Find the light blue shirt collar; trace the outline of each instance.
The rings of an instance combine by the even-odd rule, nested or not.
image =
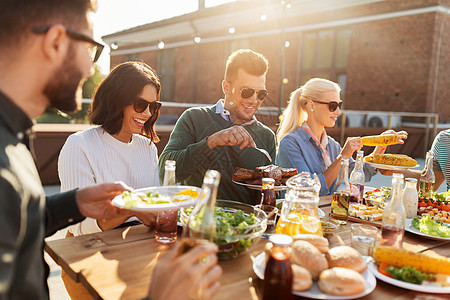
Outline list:
[[[224,108],[224,99],[219,99],[219,100],[216,105],[216,114],[220,114],[224,119],[228,121],[233,122],[229,111]],[[253,124],[257,120],[255,116],[253,116],[252,120],[251,120],[240,125],[244,126]]]

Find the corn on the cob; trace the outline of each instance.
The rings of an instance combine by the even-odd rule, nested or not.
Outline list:
[[[375,261],[379,263],[383,262],[398,268],[402,267],[407,266],[413,267],[423,272],[430,273],[440,273],[450,275],[450,259],[446,257],[442,256],[433,256],[427,255],[420,253],[416,253],[404,249],[400,249],[392,247],[386,246],[376,246],[373,253],[373,257]]]
[[[368,136],[362,137],[363,145],[368,146],[382,146],[396,144],[400,141],[400,137],[398,135],[394,134],[388,134],[386,135]]]
[[[412,167],[417,165],[417,161],[406,155],[400,154],[373,154],[375,155],[366,156],[363,161],[369,162],[373,162],[373,163],[390,165],[399,166],[403,166]]]

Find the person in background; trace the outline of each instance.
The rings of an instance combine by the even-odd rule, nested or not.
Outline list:
[[[450,129],[447,129],[440,132],[435,138],[432,145],[431,150],[433,153],[433,169],[435,176],[435,185],[434,189],[437,190],[445,180],[446,182],[447,190],[450,190]],[[398,170],[394,172],[402,173],[405,178],[415,178],[419,181],[421,174],[421,170]],[[393,171],[389,170],[383,170],[379,169],[380,173],[384,175],[389,176],[393,174]]]
[[[90,117],[91,123],[99,126],[69,136],[60,153],[58,161],[58,173],[61,184],[61,192],[77,188],[81,188],[98,183],[121,181],[134,188],[141,188],[159,185],[157,149],[154,143],[159,141],[154,127],[160,111],[160,83],[156,73],[151,67],[141,62],[126,62],[115,67],[99,86],[94,95]],[[69,227],[66,237],[92,233],[113,229],[119,226],[128,226],[140,223],[138,219],[148,226],[154,225],[157,216],[151,213],[140,213],[129,211],[129,214],[116,219],[106,220],[99,220],[87,218],[81,222]],[[72,299],[85,299],[90,296],[81,283],[76,283],[63,270],[61,275],[68,293]]]
[[[126,62],[115,67],[99,86],[93,98],[92,111],[89,117],[91,123],[99,126],[69,136],[60,153],[58,163],[58,173],[61,183],[61,192],[76,188],[80,188],[98,183],[121,181],[134,188],[141,188],[159,185],[157,149],[154,143],[159,141],[154,127],[160,111],[160,83],[156,73],[153,69],[144,63],[138,62]],[[112,229],[122,224],[133,214],[130,210],[130,215],[116,220],[103,221],[88,218],[84,221],[70,227],[68,231],[74,235],[87,234]],[[139,216],[146,225],[151,225],[155,216],[151,214],[140,214]]]
[[[342,158],[350,158],[350,168],[354,167],[353,153],[363,147],[361,137],[348,137],[343,147],[326,133],[325,127],[334,127],[341,110],[340,89],[339,85],[331,81],[320,78],[313,78],[291,94],[289,103],[284,113],[277,132],[277,141],[279,145],[276,161],[280,167],[297,168],[298,172],[306,171],[311,174],[316,173],[320,180],[321,185],[320,196],[333,194],[334,185],[339,174]],[[364,169],[367,182],[376,173],[376,169],[365,164]],[[397,133],[389,129],[382,134],[396,133],[403,139],[407,138],[407,133],[403,131]],[[376,147],[373,153],[382,154],[386,151],[386,147]]]
[[[130,188],[120,183],[106,183],[73,190],[46,198],[30,149],[32,120],[42,114],[47,107],[53,107],[69,113],[81,105],[79,94],[82,81],[93,72],[93,63],[98,59],[103,46],[92,38],[92,23],[90,17],[95,10],[95,2],[90,0],[0,0],[0,79],[0,225],[2,229],[0,237],[0,299],[49,299],[47,282],[48,268],[43,258],[44,238],[69,225],[82,221],[86,217],[98,219],[110,219],[121,218],[129,213],[112,205],[111,198]],[[221,270],[214,258],[218,248],[210,244],[192,250],[181,256],[171,251],[166,256],[173,259],[161,260],[156,269],[153,278],[167,278],[167,269],[180,271],[179,282],[150,287],[149,297],[158,300],[169,294],[173,300],[186,297],[185,292],[173,287],[195,285],[197,276],[192,273],[205,274],[208,284],[210,296],[218,291]],[[200,264],[200,257],[211,256],[209,263]]]
[[[231,175],[236,167],[251,169],[270,164],[270,160],[254,147],[265,149],[274,161],[276,152],[275,136],[272,130],[257,120],[255,114],[268,94],[266,87],[266,75],[268,67],[268,61],[264,56],[249,49],[241,49],[231,54],[227,60],[224,79],[222,83],[222,91],[226,95],[213,106],[191,108],[185,111],[178,120],[171,135],[168,143],[160,156],[159,162],[160,178],[163,179],[165,160],[176,160],[176,180],[184,184],[201,187],[205,172],[209,169],[214,169],[221,172],[221,181],[218,193],[218,198],[238,201],[251,204],[256,204],[258,197],[258,192],[236,184],[232,182]]]

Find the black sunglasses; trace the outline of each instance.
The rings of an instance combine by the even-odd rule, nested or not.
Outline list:
[[[90,48],[90,56],[93,62],[96,62],[103,51],[104,45],[94,40],[90,37],[80,32],[68,28],[64,28],[69,37],[76,40],[90,43],[93,47]],[[47,32],[50,28],[52,26],[45,26],[43,27],[36,27],[32,29],[34,33],[38,34],[42,34]]]
[[[334,101],[330,102],[325,102],[313,100],[311,101],[322,104],[327,104],[329,108],[330,112],[334,112],[339,107],[340,110],[341,108],[341,106],[343,102],[342,101],[340,102],[339,103]]]
[[[149,102],[145,100],[141,99],[139,99],[135,101],[133,105],[134,110],[138,113],[141,113],[144,112],[149,106],[149,110],[151,114],[153,114],[157,112],[160,108],[162,104],[161,102],[157,101]]]
[[[247,99],[251,97],[256,93],[258,99],[262,101],[267,97],[268,93],[268,91],[264,89],[258,90],[256,90],[252,88],[243,88],[240,90],[240,94],[243,99]]]

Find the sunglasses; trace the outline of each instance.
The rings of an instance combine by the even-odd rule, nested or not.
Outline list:
[[[144,112],[149,106],[149,110],[151,114],[153,114],[157,112],[160,108],[162,104],[160,101],[156,101],[150,102],[147,101],[142,99],[138,99],[138,100],[134,102],[133,106],[134,110],[138,113],[141,113]]]
[[[262,101],[267,97],[268,93],[268,91],[264,89],[258,90],[256,90],[252,88],[243,88],[240,90],[240,94],[243,99],[247,99],[251,97],[256,93],[257,97],[257,99]]]
[[[96,62],[101,54],[104,48],[104,45],[94,40],[90,37],[80,32],[67,28],[65,28],[67,35],[71,38],[75,40],[87,42],[91,44],[93,46],[89,48],[89,54],[93,62]],[[50,28],[52,26],[45,26],[43,27],[36,27],[32,29],[34,33],[39,34],[43,34],[47,32]]]
[[[330,102],[325,102],[313,100],[311,101],[322,104],[327,104],[330,111],[330,112],[334,112],[339,107],[340,110],[341,108],[341,106],[343,102],[342,101],[340,102],[339,103],[334,101]]]

